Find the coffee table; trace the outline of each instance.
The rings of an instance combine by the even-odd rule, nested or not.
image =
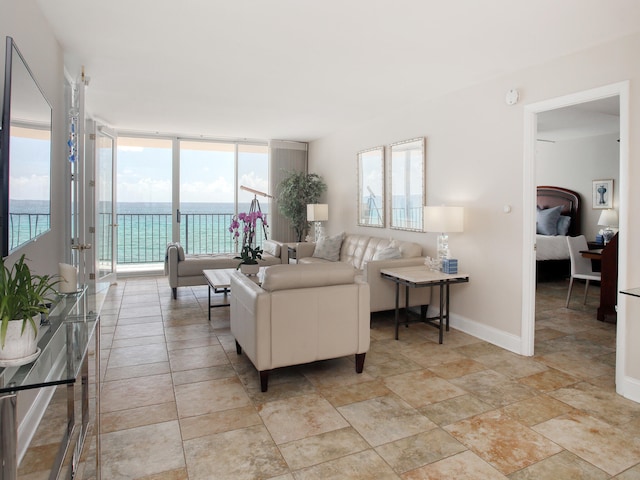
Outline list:
[[[229,302],[222,303],[211,305],[211,294],[212,290],[216,293],[223,293],[226,300],[228,294],[230,293],[230,277],[232,272],[236,271],[236,269],[208,269],[203,271],[203,275],[204,275],[208,285],[208,320],[211,321],[211,309],[219,307],[230,306]],[[260,267],[258,275],[251,276],[250,278],[255,279],[256,283],[260,284],[265,267]]]

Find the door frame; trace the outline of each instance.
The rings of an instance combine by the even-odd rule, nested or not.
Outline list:
[[[118,241],[117,229],[118,225],[117,220],[117,199],[116,195],[117,171],[117,135],[115,131],[97,122],[95,132],[96,136],[96,140],[94,144],[95,151],[94,158],[94,167],[95,177],[93,219],[94,229],[97,229],[99,225],[98,216],[100,213],[99,204],[100,196],[99,187],[101,184],[101,179],[97,178],[100,173],[99,165],[100,158],[98,150],[99,148],[98,136],[103,136],[112,140],[111,165],[111,190],[110,195],[112,206],[112,223],[110,224],[112,237],[111,242],[112,271],[103,277],[100,276],[99,256],[100,232],[96,231],[94,236],[95,248],[93,249],[94,261],[94,269],[97,281],[113,284],[117,283],[117,255]]]
[[[535,294],[536,279],[535,256],[536,172],[536,155],[537,115],[542,112],[618,95],[620,104],[620,158],[619,193],[619,252],[618,283],[619,289],[626,289],[628,248],[627,229],[629,197],[629,187],[628,183],[629,173],[629,81],[616,83],[547,100],[524,106],[523,223],[523,293],[521,333],[521,354],[529,356],[534,355],[535,327]],[[616,352],[616,391],[623,395],[633,389],[626,374],[625,345],[627,322],[625,302],[618,302]]]

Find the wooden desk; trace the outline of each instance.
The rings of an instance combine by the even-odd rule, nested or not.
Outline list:
[[[617,302],[618,258],[618,234],[616,233],[610,242],[604,248],[584,251],[580,252],[583,257],[600,261],[601,267],[600,304],[597,311],[597,319],[601,321],[607,321],[615,323],[617,318],[616,306]]]

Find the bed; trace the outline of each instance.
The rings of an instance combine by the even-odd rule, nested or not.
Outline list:
[[[566,236],[581,235],[580,212],[581,203],[580,196],[577,192],[562,187],[548,186],[537,186],[537,219],[536,256],[538,276],[539,281],[555,278],[561,278],[570,274],[570,263]]]

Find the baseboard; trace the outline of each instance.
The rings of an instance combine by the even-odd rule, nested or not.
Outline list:
[[[626,398],[635,402],[640,402],[640,380],[627,376],[623,376],[621,382],[617,382],[616,387],[616,392],[622,396]]]
[[[520,355],[522,346],[522,341],[521,337],[503,331],[495,328],[452,313],[450,315],[450,325],[458,330]]]

